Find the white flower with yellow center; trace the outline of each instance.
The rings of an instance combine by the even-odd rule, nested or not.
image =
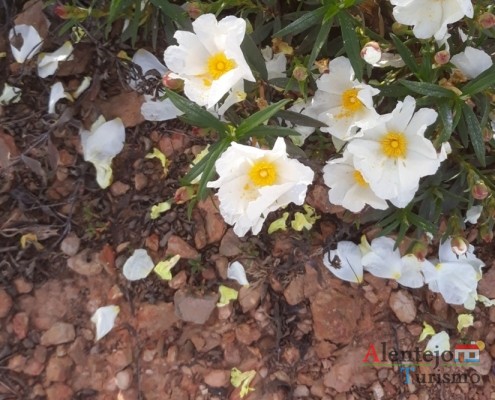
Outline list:
[[[329,193],[329,199],[332,204],[340,205],[355,213],[360,212],[367,204],[376,209],[384,210],[388,208],[387,202],[376,195],[372,190],[360,171],[355,168],[352,155],[345,150],[342,158],[331,160],[327,163],[323,169],[323,176],[325,184],[330,188]]]
[[[254,77],[245,59],[240,47],[245,35],[246,23],[243,19],[232,16],[227,16],[218,22],[213,14],[203,14],[192,23],[194,32],[182,31],[177,31],[174,36],[179,46],[170,46],[165,50],[164,58],[166,65],[173,73],[169,77],[184,79],[184,93],[191,100],[201,106],[212,107],[235,85],[243,79],[255,82]]]
[[[447,25],[461,20],[465,16],[473,18],[473,6],[470,0],[390,0],[391,4],[395,6],[393,12],[394,18],[400,23],[406,25],[413,25],[413,32],[416,37],[420,39],[427,39],[433,37],[437,40],[441,40],[447,33]]]
[[[316,115],[318,120],[325,123],[328,127],[321,128],[321,131],[326,132],[341,140],[349,140],[357,135],[359,128],[368,128],[375,126],[379,115],[374,109],[372,97],[380,91],[354,79],[354,72],[348,59],[344,57],[339,57],[329,62],[329,74],[324,74],[316,81],[318,89],[307,111],[312,115]]]
[[[305,199],[308,185],[312,183],[314,175],[312,170],[298,161],[288,158],[285,143],[282,138],[278,138],[272,150],[265,150],[249,146],[233,143],[216,162],[215,166],[219,177],[216,181],[208,183],[208,187],[218,188],[218,197],[220,201],[220,211],[226,222],[234,226],[234,231],[237,235],[242,237],[251,229],[253,234],[259,233],[268,214],[291,203],[302,205]]]
[[[398,207],[405,207],[412,199],[419,186],[419,181],[421,177],[434,174],[439,167],[440,161],[432,142],[424,137],[424,133],[427,127],[435,122],[437,118],[437,114],[434,110],[426,108],[420,109],[415,113],[415,100],[408,95],[403,102],[399,102],[394,111],[386,119],[381,119],[376,127],[363,130],[363,137],[354,139],[348,144],[347,149],[354,157],[354,164],[361,173],[375,194],[380,198],[389,200]]]

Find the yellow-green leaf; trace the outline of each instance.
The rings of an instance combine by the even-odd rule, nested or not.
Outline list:
[[[288,212],[284,212],[281,218],[278,219],[274,221],[269,225],[268,230],[268,234],[271,234],[279,230],[287,231],[287,227],[286,224],[289,214]]]
[[[156,219],[163,213],[171,209],[171,202],[169,201],[164,201],[166,202],[159,203],[151,207],[151,219]]]
[[[178,262],[181,258],[180,255],[176,255],[171,258],[167,260],[163,261],[161,261],[155,266],[153,270],[161,279],[166,280],[168,281],[172,279],[172,275],[171,270]]]
[[[152,159],[157,158],[160,162],[163,168],[165,176],[166,175],[168,174],[168,167],[170,163],[170,162],[167,158],[159,149],[153,147],[153,151],[145,156],[146,159]]]
[[[220,297],[218,304],[217,302],[217,307],[222,307],[227,305],[232,301],[237,300],[238,296],[238,291],[234,289],[228,287],[224,285],[220,285],[219,287],[219,291]]]
[[[425,322],[423,322],[424,327],[421,333],[418,341],[420,342],[422,341],[429,336],[433,336],[436,333],[433,327]]]
[[[473,315],[469,314],[462,314],[458,315],[458,321],[457,328],[458,332],[460,332],[465,328],[472,326],[474,322],[474,318]]]
[[[254,370],[243,372],[236,368],[232,368],[231,373],[231,384],[237,388],[241,387],[240,395],[241,399],[255,389],[249,386],[252,381],[256,375],[256,371]]]

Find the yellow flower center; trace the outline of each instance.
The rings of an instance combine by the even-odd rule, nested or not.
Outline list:
[[[225,53],[221,52],[208,57],[207,63],[208,75],[214,80],[218,79],[226,73],[236,67],[235,61],[231,59],[228,59]]]
[[[349,113],[354,113],[362,109],[364,106],[360,100],[358,98],[358,89],[349,89],[343,92],[342,95],[342,107]]]
[[[275,164],[271,162],[263,160],[259,160],[254,163],[248,173],[249,177],[254,184],[258,186],[267,186],[272,185],[276,182],[277,178],[277,169]]]
[[[404,158],[407,154],[407,139],[403,133],[397,132],[390,132],[382,137],[381,142],[381,146],[383,154],[390,158]]]
[[[360,171],[356,170],[353,173],[354,180],[355,180],[357,184],[363,187],[368,186],[368,184],[365,180],[363,176]]]

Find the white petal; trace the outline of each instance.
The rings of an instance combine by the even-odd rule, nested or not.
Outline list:
[[[60,82],[56,82],[51,88],[50,94],[49,101],[48,111],[50,114],[55,113],[55,106],[57,102],[63,98],[66,98],[72,100],[72,97],[67,93],[64,90],[63,84]]]
[[[87,76],[85,77],[84,77],[81,83],[77,89],[72,93],[72,97],[75,99],[76,99],[90,86],[92,78],[88,76]]]
[[[14,57],[18,63],[24,63],[25,61],[30,59],[39,52],[41,48],[42,40],[36,29],[30,25],[21,24],[16,26],[10,30],[9,34],[9,38],[11,45],[11,50]],[[14,46],[13,43],[15,41],[16,35],[20,35],[23,43],[19,49]]]
[[[69,60],[73,51],[73,47],[71,41],[66,41],[60,48],[55,51],[51,53],[41,53],[38,58],[38,74],[41,78],[45,78],[55,73],[59,62]]]
[[[394,250],[395,242],[393,239],[385,237],[380,237],[375,239],[371,243],[371,247],[372,251],[364,255],[362,261],[365,270],[377,277],[389,279],[400,279],[402,271],[400,253],[398,249]]]
[[[450,338],[446,331],[442,331],[432,336],[426,346],[425,351],[429,351],[435,355],[440,355],[444,352],[450,351]]]
[[[158,59],[158,58],[148,51],[144,49],[140,49],[133,55],[132,62],[140,66],[142,71],[143,75],[152,70],[156,70],[162,77],[168,70]]]
[[[162,121],[174,119],[181,115],[185,114],[177,108],[171,101],[170,99],[166,99],[162,101],[158,100],[156,101],[152,100],[152,96],[145,95],[145,101],[141,107],[141,113],[146,120],[151,121]]]
[[[10,85],[6,83],[5,84],[2,93],[0,96],[0,105],[7,105],[13,103],[17,103],[20,101],[21,93],[22,93],[21,89]]]
[[[96,336],[95,340],[98,341],[111,331],[114,326],[116,318],[119,314],[120,310],[119,306],[113,305],[109,305],[97,309],[91,318],[91,322],[95,323],[96,329]]]
[[[145,249],[137,249],[129,259],[125,263],[123,267],[123,273],[126,278],[131,281],[139,280],[146,278],[150,274],[153,269],[155,265],[153,261]]]
[[[423,262],[419,261],[415,255],[409,254],[402,257],[401,261],[402,265],[401,277],[397,281],[402,285],[411,288],[421,288],[424,284],[424,278],[422,274],[423,266]]]
[[[227,273],[227,278],[230,279],[236,280],[240,285],[244,286],[248,286],[249,284],[244,267],[240,262],[236,261],[234,261],[228,266]]]
[[[489,54],[488,54],[482,50],[478,49],[468,46],[465,51],[455,55],[451,58],[451,62],[469,79],[473,79],[492,66],[493,62]]]
[[[483,205],[476,205],[478,206],[473,206],[466,211],[466,217],[464,222],[468,222],[472,224],[476,224],[478,220],[481,215],[483,209]]]
[[[337,249],[324,254],[323,260],[324,264],[334,275],[343,280],[356,283],[363,283],[363,269],[361,252],[358,245],[348,241],[342,241],[337,244]]]

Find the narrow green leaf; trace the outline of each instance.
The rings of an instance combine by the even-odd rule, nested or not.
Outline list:
[[[211,180],[215,173],[215,164],[217,160],[222,154],[225,150],[230,144],[230,140],[225,139],[219,142],[219,146],[210,153],[211,155],[207,160],[204,167],[198,188],[198,198],[203,200],[206,196],[207,188],[207,183]]]
[[[326,124],[313,118],[307,116],[297,112],[285,110],[279,110],[274,116],[281,118],[290,122],[293,124],[303,126],[318,128],[327,126]]]
[[[321,22],[326,11],[326,7],[321,7],[306,13],[302,15],[302,16],[274,34],[274,36],[278,37],[282,37],[288,35],[295,35],[311,27],[320,25]]]
[[[241,48],[246,58],[246,60],[251,68],[258,72],[263,80],[268,80],[268,74],[265,61],[262,55],[260,49],[256,45],[250,35],[245,35],[243,42],[241,44]]]
[[[239,138],[246,136],[251,130],[268,120],[273,116],[287,104],[290,100],[285,99],[273,104],[262,110],[255,113],[247,118],[237,127],[236,132],[236,136]]]
[[[394,84],[386,85],[371,85],[374,87],[380,90],[380,96],[389,97],[393,97],[402,98],[410,94],[410,91],[405,87],[397,83],[392,83]]]
[[[419,68],[417,64],[413,54],[406,45],[405,46],[397,36],[393,34],[390,34],[393,42],[399,54],[402,58],[409,70],[415,74],[419,73]]]
[[[439,143],[445,142],[449,140],[453,130],[453,115],[451,106],[449,101],[440,101],[438,104],[438,111],[443,127],[442,132],[439,137]]]
[[[260,138],[271,137],[278,138],[276,137],[296,136],[301,135],[296,131],[292,129],[284,127],[276,126],[258,126],[249,131],[249,136],[257,137]]]
[[[355,28],[354,18],[345,12],[340,12],[337,16],[341,27],[343,42],[346,53],[354,71],[355,77],[358,81],[362,81],[364,63],[360,55],[361,47]]]
[[[192,26],[191,22],[188,17],[186,11],[179,6],[175,4],[171,4],[168,0],[149,0],[152,4],[160,9],[164,15],[168,17],[177,23],[179,27],[183,29],[192,30]]]
[[[477,77],[468,83],[461,89],[463,94],[471,96],[482,91],[491,86],[493,87],[495,80],[495,64],[488,69],[482,73]]]
[[[471,108],[465,103],[462,104],[462,110],[466,125],[469,136],[475,153],[478,160],[483,167],[486,166],[485,155],[485,147],[483,139],[483,135],[481,127],[479,122],[475,114]]]
[[[416,82],[402,79],[398,81],[403,85],[412,91],[419,94],[432,97],[449,98],[455,98],[456,96],[454,92],[450,90],[435,84],[424,82]]]
[[[196,104],[185,98],[166,88],[164,89],[168,97],[178,109],[185,113],[187,122],[199,127],[210,128],[214,129],[222,135],[226,134],[228,130],[227,125],[219,120],[210,113]]]
[[[321,26],[315,41],[314,45],[307,63],[307,69],[312,71],[313,65],[321,50],[324,45],[327,41],[330,30],[333,24],[333,19],[329,19],[328,21],[324,22]]]

